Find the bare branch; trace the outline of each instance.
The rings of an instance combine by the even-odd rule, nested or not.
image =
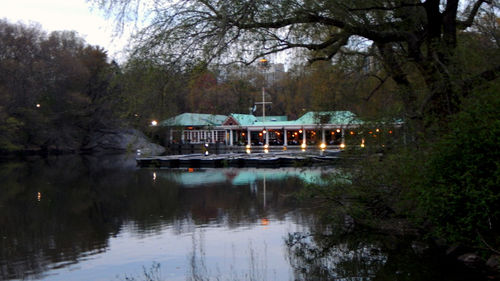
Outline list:
[[[473,7],[468,17],[465,21],[457,21],[457,25],[460,30],[464,30],[469,27],[472,26],[474,20],[482,4],[487,3],[487,4],[491,4],[491,0],[478,0],[478,1],[474,3]]]
[[[372,75],[379,80],[379,84],[374,88],[366,98],[364,98],[365,101],[369,101],[374,94],[378,91],[389,77],[389,76],[384,77],[386,78],[381,78],[375,75]]]
[[[403,3],[400,5],[392,7],[384,6],[374,6],[359,8],[348,8],[347,10],[352,12],[359,11],[373,11],[377,10],[384,11],[392,11],[405,8],[412,7],[421,7],[424,5],[421,3]]]

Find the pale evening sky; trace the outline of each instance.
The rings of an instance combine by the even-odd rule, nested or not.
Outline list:
[[[96,8],[91,8],[91,4],[83,0],[0,0],[0,19],[6,19],[12,23],[16,23],[20,22],[26,24],[39,23],[44,31],[49,32],[59,30],[72,30],[77,31],[79,35],[85,39],[88,44],[101,46],[108,51],[109,57],[120,61],[124,59],[123,48],[127,45],[129,33],[125,32],[120,36],[114,36],[114,24],[112,19],[106,19],[101,11]]]

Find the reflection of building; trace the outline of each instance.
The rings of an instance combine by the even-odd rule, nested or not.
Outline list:
[[[265,122],[252,114],[213,115],[209,114],[185,113],[160,122],[161,126],[169,128],[169,143],[223,143],[230,146],[237,145],[280,145],[284,146],[293,145],[319,144],[321,143],[338,145],[342,143],[347,130],[359,127],[363,123],[351,111],[328,111],[326,112],[308,112],[296,120],[288,120],[286,116],[267,116]]]
[[[300,179],[303,183],[323,185],[330,182],[326,177],[336,174],[337,176],[336,181],[342,180],[349,183],[349,180],[346,176],[340,177],[334,169],[311,169],[289,168],[272,169],[252,168],[243,169],[239,168],[228,168],[226,169],[214,169],[198,170],[190,172],[166,170],[165,172],[160,172],[160,177],[167,178],[179,183],[187,187],[204,186],[211,184],[216,184],[229,183],[234,186],[247,185],[251,186],[265,179],[269,181],[276,181],[286,179],[293,177]]]

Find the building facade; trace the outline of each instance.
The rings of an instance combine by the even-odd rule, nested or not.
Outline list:
[[[353,130],[359,127],[363,123],[351,111],[324,111],[322,112],[308,112],[296,120],[289,120],[284,116],[267,116],[264,120],[251,114],[241,114],[219,115],[191,113],[184,113],[160,122],[160,126],[166,127],[169,132],[167,143],[191,144],[214,143],[224,144],[230,146],[277,146],[336,145],[343,145],[346,134],[353,134]]]

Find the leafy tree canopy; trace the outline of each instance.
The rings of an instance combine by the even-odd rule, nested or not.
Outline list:
[[[376,62],[399,87],[408,120],[417,120],[416,130],[420,131],[425,115],[437,116],[443,122],[445,117],[457,111],[460,98],[469,94],[471,90],[482,82],[496,79],[500,72],[500,60],[498,56],[490,57],[490,64],[471,72],[465,71],[462,65],[463,53],[459,52],[460,35],[470,31],[483,32],[486,40],[498,49],[498,22],[495,15],[499,2],[495,0],[460,1],[456,0],[404,0],[390,1],[380,0],[346,1],[342,0],[328,1],[288,0],[274,1],[264,0],[232,1],[210,0],[155,1],[151,3],[138,0],[93,0],[101,7],[117,18],[119,23],[123,23],[142,10],[149,12],[146,21],[150,24],[137,35],[137,54],[177,64],[205,62],[219,63],[240,62],[249,64],[266,55],[292,49],[304,50],[308,55],[310,61],[323,60],[340,60],[344,57],[364,57],[369,62]],[[482,25],[477,25],[479,19],[483,19]]]

